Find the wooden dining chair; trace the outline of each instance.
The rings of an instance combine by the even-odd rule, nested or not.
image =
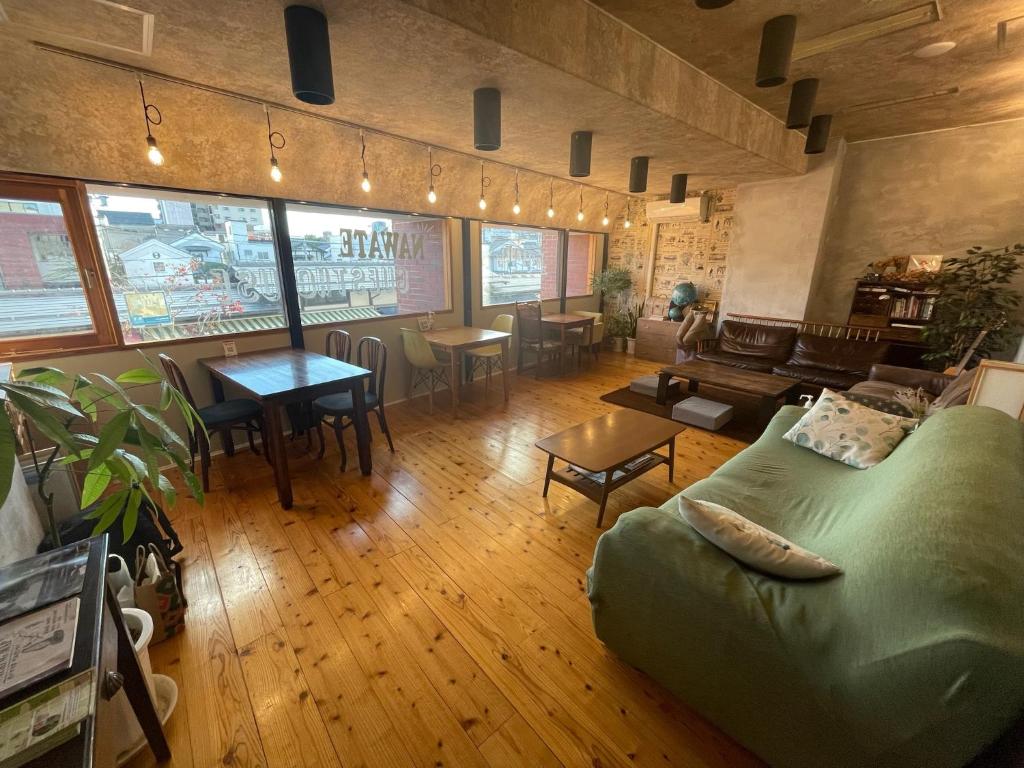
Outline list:
[[[422,332],[414,329],[400,328],[403,344],[403,351],[407,360],[411,367],[407,397],[411,401],[416,387],[423,383],[428,384],[428,407],[429,413],[433,414],[433,397],[436,386],[440,383],[449,384],[447,370],[444,361],[438,360],[432,348]]]
[[[362,337],[357,346],[357,365],[371,371],[364,397],[366,410],[376,412],[380,428],[386,438],[390,452],[394,454],[394,447],[384,410],[384,396],[387,366],[387,346],[377,337]],[[322,426],[325,422],[334,428],[341,456],[340,471],[345,471],[347,463],[347,454],[343,438],[344,429],[353,425],[354,404],[351,392],[342,392],[320,397],[313,401],[313,407],[317,432],[320,444],[319,457],[324,457],[325,443]]]
[[[170,383],[182,393],[198,414],[208,432],[220,433],[227,455],[233,455],[233,448],[229,438],[232,431],[245,431],[251,451],[256,455],[261,454],[254,441],[254,433],[258,432],[265,447],[266,435],[263,429],[262,407],[257,401],[247,398],[233,399],[198,408],[183,373],[177,363],[168,355],[161,353],[158,356],[166,376]],[[190,467],[194,470],[196,454],[198,450],[202,467],[202,486],[204,491],[209,491],[210,444],[205,432],[196,429],[189,439]]]
[[[594,323],[591,329],[591,340],[590,349],[595,361],[598,360],[598,354],[603,342],[604,334],[603,313],[590,311],[577,310],[571,314],[594,318]],[[584,334],[586,329],[573,329],[579,331]]]
[[[351,348],[351,335],[345,330],[335,329],[328,332],[325,341],[325,355],[344,362],[350,362]]]
[[[516,301],[515,305],[516,321],[518,327],[517,370],[520,374],[523,370],[524,356],[524,349],[532,352],[536,358],[535,377],[540,379],[540,371],[545,355],[557,354],[561,361],[561,356],[564,352],[560,341],[545,337],[542,319],[542,306],[540,301],[532,301],[520,302]]]
[[[469,382],[473,381],[475,373],[480,367],[484,367],[485,377],[485,395],[489,390],[492,372],[503,365],[501,343],[487,346],[466,350],[465,354],[468,359],[467,378]],[[509,314],[499,314],[490,325],[492,330],[511,333],[513,328],[515,318]]]

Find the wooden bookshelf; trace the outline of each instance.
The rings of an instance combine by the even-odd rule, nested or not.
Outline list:
[[[931,321],[939,292],[925,283],[909,282],[860,280],[857,284],[848,324],[881,328],[906,329],[917,332]]]

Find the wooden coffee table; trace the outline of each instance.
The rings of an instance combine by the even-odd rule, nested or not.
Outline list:
[[[779,398],[786,398],[787,402],[793,402],[800,382],[790,378],[741,369],[716,363],[697,360],[664,367],[658,372],[659,382],[656,400],[658,404],[666,404],[668,386],[672,378],[687,379],[688,391],[697,393],[701,384],[731,391],[757,398],[759,402],[759,412],[762,423],[767,424],[774,415]]]
[[[537,441],[534,445],[549,454],[543,493],[546,498],[551,480],[567,486],[600,504],[596,526],[601,527],[608,497],[611,492],[657,466],[667,463],[670,483],[673,478],[675,453],[674,446],[675,436],[686,429],[686,425],[631,409],[623,409],[580,424]],[[597,476],[593,478],[569,468],[553,470],[556,457]],[[668,456],[654,452],[659,448],[668,445]],[[646,457],[644,461],[633,462]]]

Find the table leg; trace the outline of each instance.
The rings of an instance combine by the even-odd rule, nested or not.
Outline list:
[[[603,519],[609,494],[609,487],[612,481],[614,470],[608,470],[605,474],[605,478],[603,483],[598,515],[597,520],[596,527],[600,528],[602,524]]]
[[[669,483],[673,482],[674,476],[675,450],[675,437],[673,436],[668,443],[668,471]]]
[[[117,670],[123,677],[125,693],[149,745],[157,761],[161,763],[171,759],[171,752],[131,639],[124,624],[122,612],[108,586],[105,590],[106,610],[110,611],[117,636]],[[100,686],[105,683],[101,679]]]
[[[762,429],[771,421],[775,413],[777,402],[776,397],[762,397],[760,401],[759,412],[759,417],[760,425]]]
[[[561,345],[560,364],[560,373],[564,376],[566,371],[565,356],[567,350],[566,339],[566,328],[564,324],[560,324],[560,341]]]
[[[545,479],[542,497],[547,497],[553,467],[555,459],[554,454],[549,454],[545,476]]]
[[[593,337],[594,323],[592,319],[591,321],[585,328],[585,330],[587,341],[586,345],[580,350],[580,358],[582,358],[584,349],[592,353],[593,345]]]
[[[665,405],[667,401],[667,396],[668,386],[672,378],[671,373],[659,372],[658,377],[659,375],[658,387],[656,397],[656,403],[660,405]]]
[[[459,402],[460,384],[460,367],[459,363],[460,351],[453,348],[450,351],[450,370],[452,412],[453,417],[457,415],[457,411]]]
[[[364,385],[361,379],[354,384],[352,389],[353,401],[353,414],[352,419],[355,429],[357,441],[357,448],[361,474],[368,477],[372,472],[371,437],[370,429],[366,411]]]
[[[272,464],[278,497],[284,509],[291,509],[293,502],[293,498],[289,472],[287,456],[280,409],[276,404],[268,403],[264,405],[264,422],[266,426],[265,436],[271,441],[268,450],[272,452],[273,459]]]
[[[503,338],[500,343],[501,345],[502,361],[503,383],[504,402],[508,403],[510,395],[510,366],[509,362],[510,348],[509,338]]]
[[[234,455],[234,445],[232,432],[229,428],[219,431],[219,434],[225,454],[230,457]],[[211,386],[215,402],[220,403],[225,401],[225,394],[223,384],[220,379],[211,374]]]

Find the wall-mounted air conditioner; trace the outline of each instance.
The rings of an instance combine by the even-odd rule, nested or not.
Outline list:
[[[708,195],[687,198],[684,203],[672,203],[667,200],[649,200],[646,204],[646,219],[653,223],[657,222],[694,220],[707,221],[713,209],[712,197]]]

